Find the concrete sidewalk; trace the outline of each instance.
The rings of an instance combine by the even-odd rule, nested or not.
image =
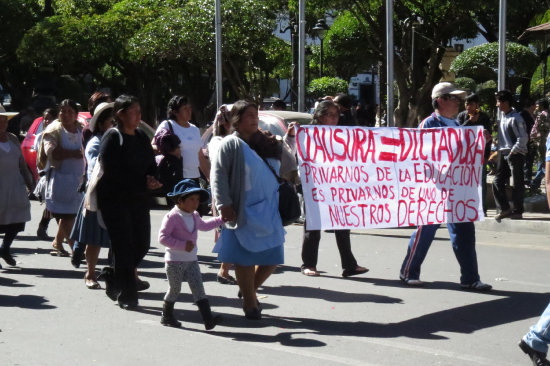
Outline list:
[[[515,233],[549,234],[550,234],[550,212],[523,212],[523,220],[517,220],[505,219],[498,221],[493,218],[496,216],[496,210],[488,210],[488,216],[484,221],[480,221],[475,223],[477,229],[479,230],[508,232]]]

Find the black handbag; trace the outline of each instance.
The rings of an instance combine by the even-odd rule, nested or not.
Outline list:
[[[279,184],[279,212],[282,222],[283,226],[289,225],[297,221],[301,215],[301,208],[299,198],[295,186],[291,183],[279,177],[278,175],[265,159],[263,159],[264,161],[275,176]]]

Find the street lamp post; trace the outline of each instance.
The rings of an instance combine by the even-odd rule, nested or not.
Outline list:
[[[324,54],[323,45],[323,41],[327,32],[330,28],[326,23],[325,19],[319,19],[317,23],[312,30],[313,30],[319,39],[320,41],[320,77],[324,76],[323,75],[323,52]]]
[[[299,97],[299,74],[298,70],[299,68],[299,59],[298,50],[299,46],[298,41],[298,25],[296,24],[295,15],[291,14],[288,21],[288,25],[283,29],[282,26],[279,30],[280,33],[285,33],[287,30],[290,31],[291,51],[292,55],[291,80],[290,94],[291,102],[291,110],[297,110]]]
[[[415,40],[416,27],[423,24],[423,19],[419,16],[412,14],[412,16],[405,19],[403,22],[405,25],[410,24],[411,30],[411,59],[410,63],[411,67],[411,74],[414,70],[414,62]]]

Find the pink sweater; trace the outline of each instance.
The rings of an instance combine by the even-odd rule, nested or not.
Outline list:
[[[183,219],[178,212],[178,208],[174,207],[163,219],[159,233],[158,239],[160,243],[166,247],[165,258],[165,262],[185,262],[198,260],[197,255],[197,243],[198,230],[207,231],[214,229],[223,223],[221,217],[213,218],[204,222],[196,210],[193,214],[192,213],[195,226],[193,231],[189,232]],[[188,240],[192,241],[195,245],[191,252],[184,251]]]

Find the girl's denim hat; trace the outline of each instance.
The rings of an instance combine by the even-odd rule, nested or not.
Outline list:
[[[173,191],[167,194],[168,197],[177,198],[186,196],[192,194],[199,194],[201,203],[202,202],[206,201],[211,197],[208,191],[204,189],[200,188],[199,184],[195,180],[191,179],[184,179],[175,185]]]

